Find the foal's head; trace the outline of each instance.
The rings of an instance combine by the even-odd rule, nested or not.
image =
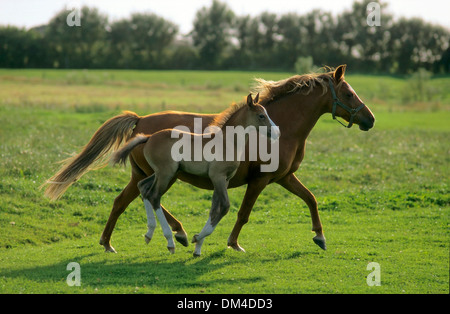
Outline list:
[[[259,92],[253,100],[251,93],[247,96],[247,117],[246,126],[254,126],[258,131],[260,126],[265,126],[267,130],[267,136],[273,140],[277,140],[280,136],[280,132],[279,127],[275,125],[268,115],[266,109],[258,103],[259,99]]]

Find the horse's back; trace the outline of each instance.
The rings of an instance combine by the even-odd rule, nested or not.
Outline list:
[[[133,132],[134,134],[143,133],[149,135],[164,129],[171,129],[175,128],[179,126],[186,127],[192,132],[194,132],[194,122],[199,121],[202,123],[201,127],[202,131],[211,123],[216,114],[206,114],[194,113],[175,111],[164,111],[141,117],[136,126]],[[194,120],[197,118],[200,118],[200,120]]]

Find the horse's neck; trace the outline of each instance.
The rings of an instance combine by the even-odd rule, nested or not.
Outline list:
[[[304,142],[319,119],[323,114],[327,112],[327,94],[322,95],[322,90],[320,89],[307,95],[300,94],[300,93],[289,95],[271,103],[266,106],[267,111],[272,119],[280,128],[282,138]]]

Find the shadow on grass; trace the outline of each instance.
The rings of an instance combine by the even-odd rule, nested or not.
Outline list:
[[[66,278],[73,270],[67,270],[67,265],[75,260],[74,259],[61,261],[52,265],[31,267],[21,269],[1,271],[0,278],[8,278],[12,283],[20,282],[24,279],[38,284],[45,284],[47,288],[42,290],[49,290],[48,286],[54,287],[55,292],[103,292],[123,293],[136,292],[163,293],[175,293],[180,292],[187,293],[212,292],[225,286],[233,286],[260,281],[263,277],[255,276],[239,277],[226,275],[222,276],[219,269],[241,263],[237,260],[224,258],[225,249],[201,258],[191,258],[175,261],[163,257],[144,262],[133,262],[133,257],[128,257],[117,259],[111,259],[104,257],[102,261],[89,261],[93,259],[98,259],[99,254],[95,253],[78,256],[76,260],[80,261],[82,291],[70,289],[66,282]]]

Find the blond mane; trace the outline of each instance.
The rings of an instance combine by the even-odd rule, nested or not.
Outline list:
[[[328,90],[328,80],[333,78],[334,71],[330,68],[323,68],[329,72],[310,73],[301,75],[295,75],[289,78],[278,81],[269,81],[259,78],[255,78],[256,83],[252,92],[260,94],[260,104],[264,105],[283,96],[297,92],[301,92],[302,94],[307,95],[313,91],[315,87],[320,86],[322,87],[322,94],[325,94]],[[336,88],[339,88],[343,81],[342,79]]]
[[[246,104],[247,103],[243,102],[238,104],[237,103],[233,103],[225,110],[217,115],[214,119],[209,125],[210,126],[215,126],[221,128],[223,128],[224,124],[239,110],[245,106]]]
[[[323,67],[321,72],[304,74],[302,75],[295,75],[289,78],[277,81],[269,81],[259,78],[255,78],[256,83],[251,92],[255,94],[260,93],[259,104],[264,105],[283,96],[294,93],[299,92],[305,95],[310,93],[318,86],[322,87],[322,95],[328,91],[328,82],[330,79],[334,80],[334,69],[329,67]],[[210,126],[215,126],[222,128],[227,121],[239,110],[247,104],[243,102],[238,104],[236,103],[231,104],[227,109],[217,115],[209,125]],[[343,79],[337,84],[336,88],[339,89],[344,80]]]

